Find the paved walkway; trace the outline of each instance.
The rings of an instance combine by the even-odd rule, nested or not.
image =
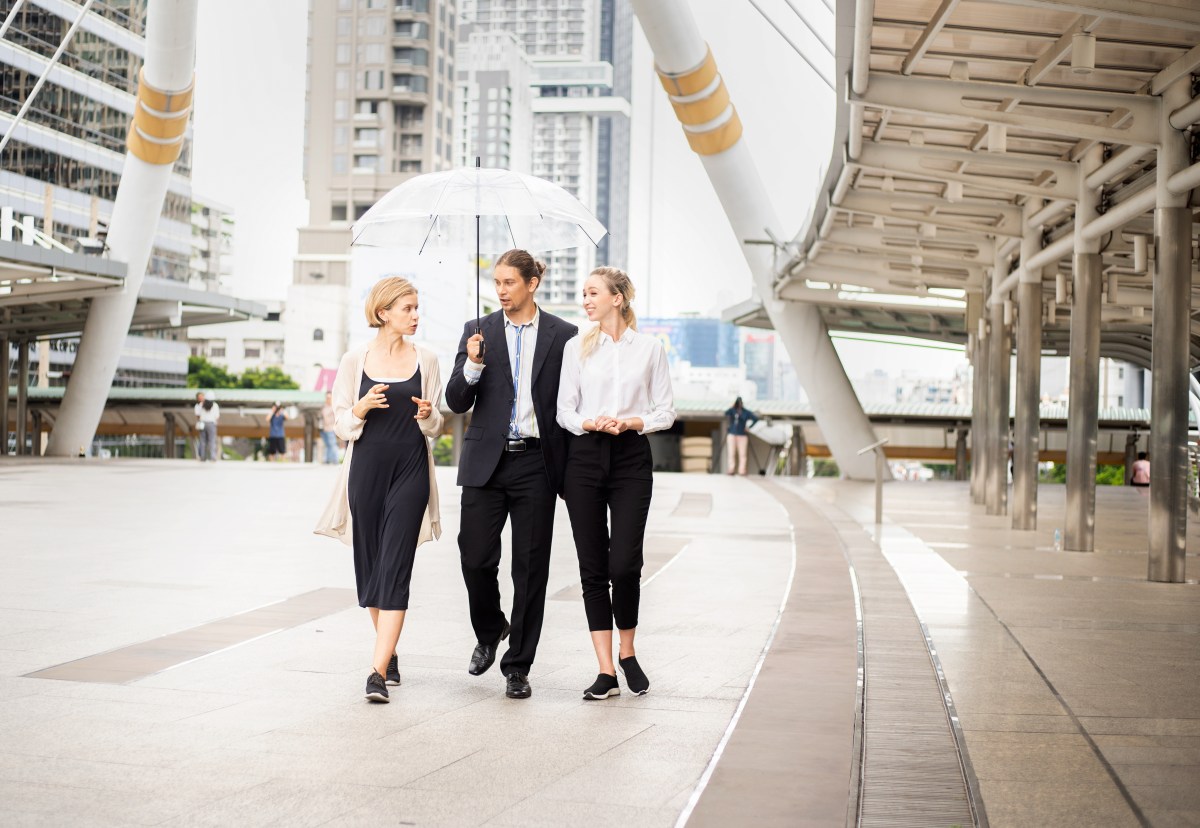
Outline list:
[[[440,470],[445,535],[419,551],[410,616],[399,647],[404,683],[387,706],[367,705],[360,696],[372,638],[365,613],[354,605],[348,549],[308,532],[334,471],[318,466],[149,461],[65,462],[0,461],[0,795],[7,824],[156,824],[673,825],[684,815],[691,825],[846,825],[847,807],[867,824],[1200,825],[1200,586],[1145,584],[1144,513],[1137,490],[1100,490],[1097,554],[1054,553],[1050,541],[1061,514],[1062,487],[1042,488],[1039,533],[1012,533],[1005,518],[984,517],[960,484],[890,484],[882,532],[871,526],[871,487],[846,481],[748,480],[686,475],[658,476],[648,538],[639,655],[654,682],[650,695],[584,704],[579,693],[595,676],[565,509],[559,509],[545,630],[528,702],[508,701],[497,669],[475,679],[465,669],[473,643],[457,561],[458,494],[451,469]],[[865,675],[865,717],[856,682]]]

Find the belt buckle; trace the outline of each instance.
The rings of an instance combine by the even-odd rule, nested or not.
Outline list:
[[[526,450],[527,446],[524,439],[508,439],[506,445],[506,450],[510,452],[521,452]]]

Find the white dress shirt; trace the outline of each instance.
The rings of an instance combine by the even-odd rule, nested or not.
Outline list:
[[[616,341],[601,332],[596,346],[586,360],[581,360],[582,335],[573,338],[565,345],[557,408],[557,420],[562,427],[577,435],[584,434],[583,422],[605,416],[621,419],[641,417],[644,427],[639,433],[645,434],[670,428],[676,419],[667,358],[662,342],[656,337],[639,333],[630,328]]]
[[[510,368],[510,375],[519,385],[516,396],[515,416],[510,420],[508,437],[535,438],[540,437],[532,397],[532,372],[540,319],[539,307],[530,322],[520,326],[513,324],[506,315],[504,325]],[[479,381],[485,366],[476,364],[468,358],[463,367],[464,380],[472,386]],[[518,353],[521,359],[518,365]]]

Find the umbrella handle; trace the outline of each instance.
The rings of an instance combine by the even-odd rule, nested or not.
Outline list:
[[[486,360],[486,340],[482,339],[479,342],[479,356],[481,360]],[[475,333],[478,335],[482,335],[481,327],[477,325]]]

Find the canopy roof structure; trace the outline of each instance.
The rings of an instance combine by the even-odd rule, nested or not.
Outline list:
[[[999,268],[1001,289],[988,291],[999,302],[1016,283],[1004,278],[1016,264],[1023,235],[1038,233],[1044,310],[1043,349],[1065,354],[1069,330],[1072,235],[1080,184],[1100,189],[1100,218],[1091,223],[1100,243],[1106,285],[1102,316],[1101,353],[1147,367],[1150,361],[1151,244],[1157,155],[1164,88],[1200,68],[1200,6],[1189,0],[1142,2],[1123,0],[862,0],[838,3],[839,24],[852,12],[853,26],[839,25],[837,125],[831,162],[810,221],[777,259],[776,296],[818,305],[830,329],[910,335],[966,344],[968,293],[983,293],[986,270]],[[1200,117],[1200,103],[1186,101],[1169,119],[1180,130]],[[1172,177],[1172,192],[1188,192],[1200,177],[1195,166]],[[764,317],[752,307],[732,308],[725,316],[745,324],[761,324]],[[1200,364],[1200,327],[1193,319],[1191,361]],[[1103,148],[1098,170],[1081,165],[1093,147]]]
[[[68,252],[10,241],[0,241],[0,339],[21,340],[70,336],[81,332],[88,315],[92,297],[125,290],[126,264],[105,257]],[[142,285],[130,330],[149,330],[241,320],[266,316],[265,308],[260,304],[213,292],[193,289],[183,284],[165,279],[148,277]]]

